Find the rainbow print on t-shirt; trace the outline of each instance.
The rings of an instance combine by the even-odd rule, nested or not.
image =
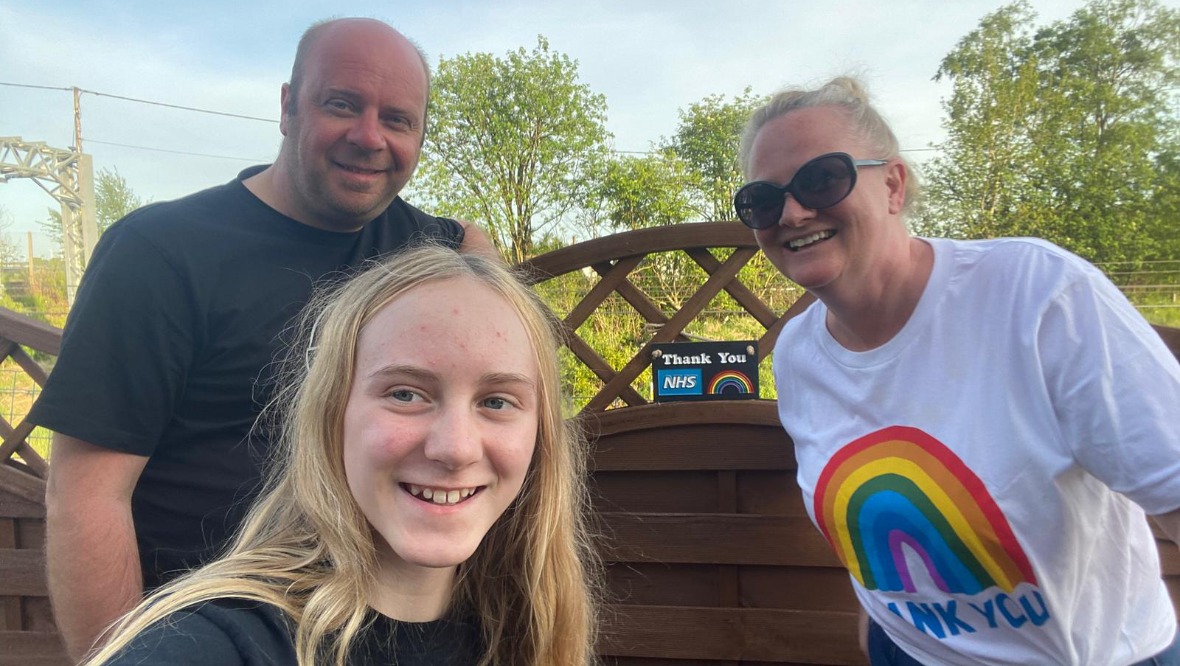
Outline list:
[[[918,556],[931,580],[942,592],[972,594],[996,587],[1010,594],[1020,582],[1036,584],[1034,571],[1006,519],[980,479],[942,443],[915,427],[891,426],[851,442],[832,457],[818,478],[813,499],[817,524],[845,566],[867,590],[915,592],[914,578],[903,546]]]

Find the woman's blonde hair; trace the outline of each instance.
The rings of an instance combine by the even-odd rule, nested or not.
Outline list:
[[[874,159],[897,159],[905,165],[907,173],[904,209],[909,210],[921,194],[918,176],[912,165],[901,155],[897,138],[884,118],[872,105],[864,85],[854,76],[841,76],[833,79],[816,89],[790,88],[778,92],[765,104],[753,112],[743,132],[739,146],[739,163],[745,178],[750,178],[750,162],[753,145],[760,130],[770,121],[800,109],[828,106],[838,108],[845,113],[854,129],[871,144],[876,152],[866,157]]]
[[[574,424],[562,418],[557,328],[549,309],[506,268],[496,261],[435,246],[425,246],[407,251],[370,268],[332,290],[318,292],[303,313],[298,341],[283,367],[283,383],[263,420],[278,432],[277,458],[268,482],[225,555],[153,593],[115,627],[110,641],[87,663],[100,664],[126,646],[134,636],[172,612],[209,600],[228,597],[264,602],[282,609],[295,624],[295,647],[300,664],[344,663],[351,644],[367,621],[367,591],[375,584],[376,552],[370,527],[348,489],[343,463],[342,419],[354,374],[356,343],[360,332],[382,307],[423,283],[462,277],[478,281],[502,296],[520,316],[535,353],[540,376],[538,430],[534,455],[520,494],[490,530],[472,557],[460,566],[451,607],[479,618],[487,652],[481,664],[576,665],[591,662],[595,621],[594,583],[598,573],[586,530],[585,443]]]

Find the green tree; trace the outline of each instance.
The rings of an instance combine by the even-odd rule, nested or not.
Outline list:
[[[96,225],[100,235],[116,221],[150,202],[137,194],[124,177],[118,172],[117,168],[102,168],[95,181]],[[60,255],[62,251],[63,236],[60,211],[48,209],[49,219],[38,223],[44,233],[49,236]]]
[[[5,263],[10,263],[19,260],[21,255],[19,248],[19,244],[10,236],[10,232],[12,224],[12,217],[6,208],[0,205],[0,262]]]
[[[591,183],[587,176],[606,155],[605,98],[578,81],[577,62],[550,49],[547,39],[541,36],[532,51],[518,49],[501,58],[487,53],[472,53],[441,59],[432,83],[429,127],[414,191],[428,199],[437,213],[473,220],[486,228],[497,247],[510,261],[519,262],[532,255],[533,242],[558,228],[559,223],[586,200]]]
[[[1045,237],[1097,262],[1180,257],[1168,210],[1178,182],[1175,157],[1180,151],[1174,90],[1180,78],[1180,11],[1164,8],[1153,0],[1094,0],[1065,20],[1037,28],[1028,5],[1021,1],[992,13],[945,58],[937,75],[951,80],[954,92],[946,103],[948,139],[942,146],[943,154],[928,165],[929,205],[919,221],[928,229],[940,227],[948,233],[970,237],[1029,235]]]
[[[711,95],[679,112],[680,121],[675,136],[663,140],[663,148],[684,162],[688,169],[687,191],[690,195],[694,211],[700,220],[718,221],[735,219],[731,199],[743,180],[737,162],[737,156],[741,133],[752,112],[766,101],[766,97],[754,95],[749,87],[728,101],[721,94]]]
[[[640,157],[625,155],[603,163],[603,172],[595,178],[595,187],[592,193],[593,201],[587,207],[593,214],[592,224],[616,232],[683,222],[692,216],[693,208],[684,185],[688,177],[687,168],[683,161],[668,151],[661,151]]]

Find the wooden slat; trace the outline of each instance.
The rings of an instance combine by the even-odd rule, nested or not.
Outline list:
[[[24,597],[22,600],[23,604],[24,624],[23,631],[31,631],[56,633],[57,629],[53,620],[51,604],[49,597]]]
[[[567,326],[572,330],[576,330],[598,307],[610,294],[614,293],[618,286],[625,281],[628,275],[644,259],[641,255],[621,259],[612,265],[602,274],[601,278],[581,300],[574,307],[564,320]]]
[[[665,428],[671,426],[686,426],[708,424],[740,424],[770,426],[781,428],[775,400],[736,400],[729,401],[653,403],[639,407],[581,415],[589,437],[600,437],[622,432]]]
[[[48,591],[45,573],[45,561],[42,549],[21,548],[23,549],[0,548],[0,589],[6,594],[16,596],[31,596],[48,597]]]
[[[0,666],[67,666],[73,662],[67,657],[58,634],[49,632],[14,631],[0,631]]]
[[[4,437],[4,442],[0,443],[0,462],[6,459],[19,449],[36,426],[26,420],[22,420],[16,427],[11,426],[4,419],[0,418],[0,432]],[[46,462],[39,456],[36,457],[43,463]],[[24,451],[21,451],[21,455],[24,455]]]
[[[603,536],[600,541],[604,559],[611,562],[648,562],[797,566],[842,566],[826,542],[808,519],[792,517],[751,516],[732,514],[644,514],[603,512],[596,517]]]
[[[649,431],[622,433],[596,440],[593,449],[593,468],[597,471],[690,470],[794,470],[796,466],[793,449],[780,428],[771,427],[713,426],[669,428],[655,436]]]
[[[776,322],[777,316],[762,300],[736,278],[726,286],[724,290],[757,321],[768,328]],[[721,264],[709,249],[703,249],[687,250],[690,257],[708,273],[711,274],[717,270]]]
[[[855,613],[761,609],[641,606],[615,605],[605,611],[599,652],[606,655],[679,659],[707,659],[741,661],[789,661],[816,664],[859,666],[866,662],[857,645],[856,633],[857,621]]]
[[[757,249],[757,244],[750,230],[739,222],[705,222],[641,229],[590,240],[553,251],[526,261],[519,266],[532,284],[603,262],[639,254],[646,255],[655,252],[664,252],[695,248],[729,247]]]
[[[61,338],[61,329],[52,326],[6,309],[0,308],[0,337],[17,342],[17,343],[55,356],[59,354]]]
[[[23,349],[19,347],[11,352],[11,357],[40,387],[44,386],[48,376],[44,369],[33,360]]]
[[[23,629],[21,610],[21,599],[4,586],[0,585],[0,631],[15,630]],[[0,518],[0,549],[17,549],[17,520],[12,518]],[[0,573],[1,578],[4,573]]]
[[[600,470],[593,475],[589,481],[593,510],[603,512],[696,513],[718,512],[718,489],[715,472],[709,470],[683,471],[659,471],[637,472],[632,471],[604,472]]]
[[[0,460],[0,493],[6,492],[18,498],[37,504],[43,504],[45,493],[45,481],[29,473],[16,468],[15,463],[7,462]]]
[[[27,519],[44,518],[46,514],[45,506],[43,501],[35,502],[9,493],[7,489],[0,480],[0,518],[20,518]]]
[[[21,519],[16,521],[16,543],[15,547],[20,548],[41,550],[45,543],[46,525],[44,519]]]
[[[778,515],[802,517],[808,516],[794,470],[769,471],[755,470],[747,470],[739,473],[739,507],[737,512],[745,514]]]
[[[859,605],[847,569],[831,567],[798,567],[744,566],[739,569],[743,607],[780,608],[784,609],[855,612]]]
[[[573,332],[567,329],[566,347],[606,385],[617,375],[607,362],[599,356],[595,350]],[[627,385],[622,388],[619,395],[629,406],[637,406],[647,404],[648,401],[638,394],[631,386]]]
[[[617,285],[615,291],[628,303],[649,323],[662,325],[669,321],[667,317],[641,290],[628,280],[624,280]],[[597,264],[592,267],[603,276],[608,264]]]

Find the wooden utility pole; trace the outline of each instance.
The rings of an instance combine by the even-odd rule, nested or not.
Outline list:
[[[27,232],[27,267],[28,277],[27,281],[28,287],[29,294],[37,293],[36,279],[34,265],[33,238],[32,231]]]
[[[80,103],[81,90],[77,87],[73,87],[74,113],[74,134],[75,138],[74,147],[74,151],[78,153],[83,153],[82,140]]]

